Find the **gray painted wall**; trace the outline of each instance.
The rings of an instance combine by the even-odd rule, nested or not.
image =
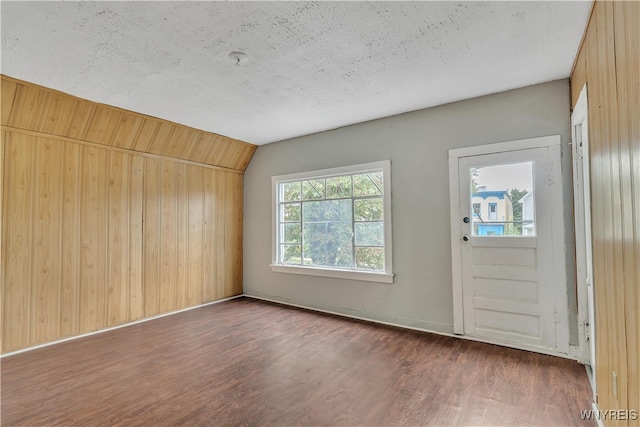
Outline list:
[[[449,333],[453,331],[448,163],[448,149],[557,134],[562,138],[564,188],[568,271],[573,272],[572,189],[570,138],[570,94],[568,80],[561,80],[376,120],[307,136],[261,146],[257,150],[244,175],[244,293],[249,295],[402,325]],[[271,176],[391,159],[392,191],[394,284],[385,284],[271,272],[272,234]],[[570,306],[575,307],[573,276],[567,280]],[[573,320],[571,327],[572,342],[576,342],[575,309],[571,308]]]

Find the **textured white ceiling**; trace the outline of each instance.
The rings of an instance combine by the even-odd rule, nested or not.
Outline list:
[[[590,10],[591,1],[549,2],[94,2],[0,2],[2,46],[1,73],[49,87],[87,99],[128,109],[258,144],[262,144],[409,111],[552,80],[568,77]],[[227,55],[232,51],[244,51],[250,60],[237,66]]]

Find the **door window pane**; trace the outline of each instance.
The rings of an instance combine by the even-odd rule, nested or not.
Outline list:
[[[533,162],[522,162],[524,163],[503,164],[471,168],[469,172],[471,191],[470,210],[472,221],[471,231],[473,236],[535,236],[535,215],[533,179]]]

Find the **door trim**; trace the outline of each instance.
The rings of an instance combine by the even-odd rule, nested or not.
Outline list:
[[[555,311],[558,315],[556,321],[556,351],[561,354],[567,355],[569,351],[569,339],[566,274],[564,238],[565,234],[564,226],[561,163],[561,139],[559,135],[547,136],[454,149],[449,150],[449,173],[451,240],[453,305],[454,323],[454,334],[465,335],[464,322],[461,243],[462,231],[459,225],[462,221],[459,204],[459,159],[464,157],[505,152],[544,147],[549,148],[549,181],[558,184],[550,186],[551,208],[552,246],[561,256],[554,256],[553,273],[554,281],[553,294]],[[536,347],[532,346],[531,350],[536,351]],[[510,345],[500,341],[501,345]]]
[[[571,117],[574,199],[574,223],[576,243],[576,277],[577,287],[579,346],[577,357],[580,362],[586,364],[590,369],[592,384],[595,391],[595,365],[596,361],[595,348],[594,300],[593,291],[591,219],[590,204],[590,171],[588,111],[588,94],[586,83],[582,88]],[[580,124],[582,137],[579,146],[576,129]]]

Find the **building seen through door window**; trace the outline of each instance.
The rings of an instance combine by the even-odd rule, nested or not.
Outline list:
[[[535,215],[532,162],[511,164],[493,165],[470,169],[471,185],[471,196],[472,230],[473,236],[535,236]]]

